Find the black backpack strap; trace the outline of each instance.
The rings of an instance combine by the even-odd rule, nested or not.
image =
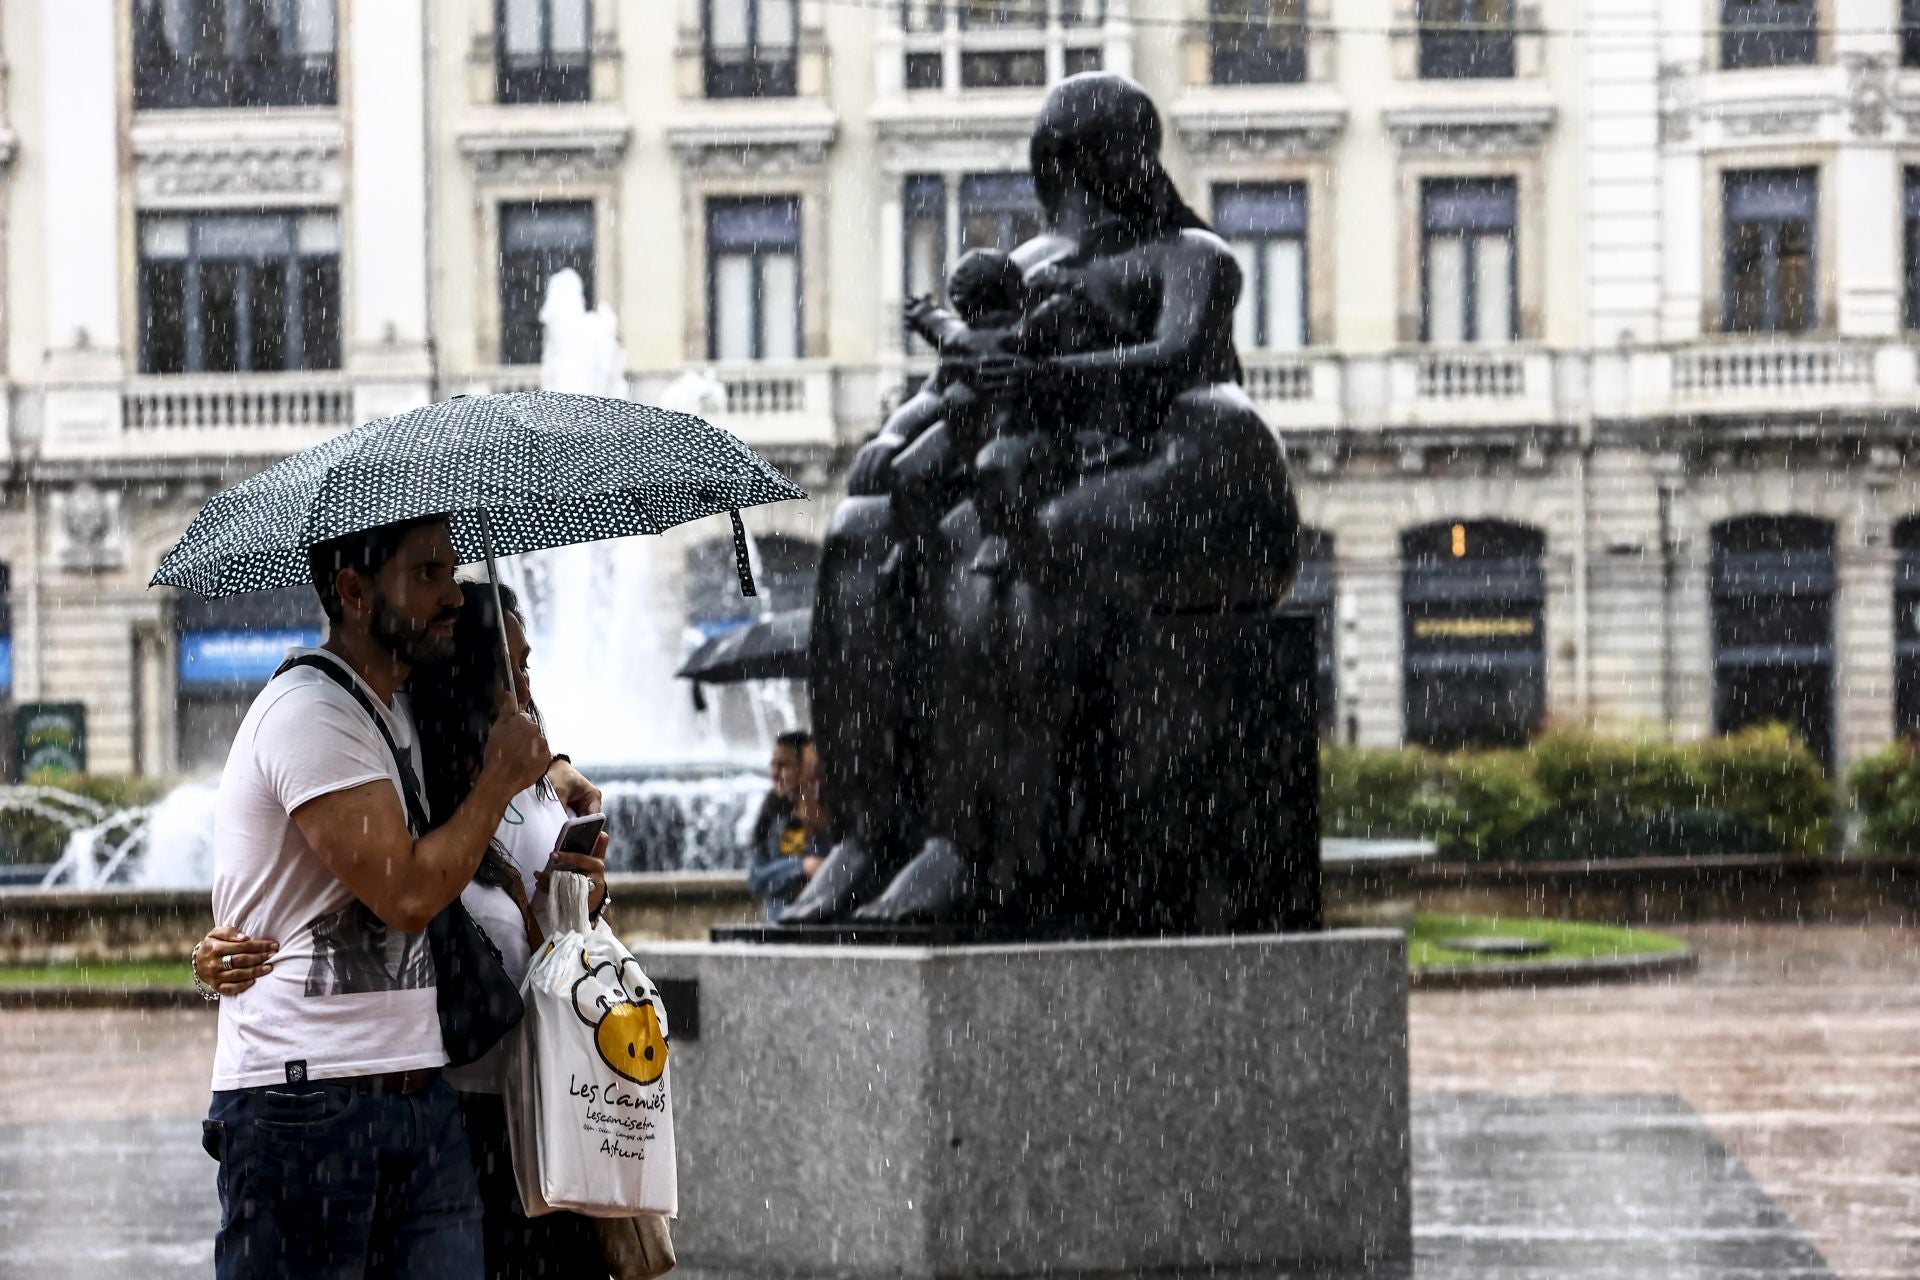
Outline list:
[[[352,695],[365,711],[384,741],[396,765],[401,779],[411,833],[418,837],[425,834],[431,825],[420,797],[420,784],[409,755],[399,749],[386,723],[367,694],[353,678],[335,662],[311,653],[287,659],[274,673],[275,678],[297,667],[309,667],[320,671]]]

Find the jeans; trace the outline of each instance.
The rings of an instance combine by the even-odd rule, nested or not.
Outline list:
[[[412,1096],[323,1081],[215,1092],[202,1142],[220,1164],[217,1179],[222,1211],[214,1255],[219,1280],[281,1276],[330,1280],[369,1277],[397,1280],[481,1280],[483,1272],[479,1192],[456,1094],[443,1080]]]

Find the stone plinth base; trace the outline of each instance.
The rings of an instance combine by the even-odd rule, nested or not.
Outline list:
[[[669,1013],[682,1216],[673,1230],[684,1263],[768,1275],[907,1277],[1022,1276],[1405,1259],[1410,1253],[1406,956],[1399,933],[1356,931],[1326,934],[947,948],[639,944],[636,954],[665,997]]]

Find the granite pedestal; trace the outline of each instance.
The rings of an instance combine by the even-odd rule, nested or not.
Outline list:
[[[1337,933],[944,948],[645,943],[635,953],[667,998],[682,1209],[674,1237],[684,1263],[761,1275],[888,1277],[1004,1277],[1388,1261],[1410,1256],[1406,948],[1398,932]]]

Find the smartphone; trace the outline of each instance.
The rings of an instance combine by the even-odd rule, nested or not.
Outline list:
[[[569,818],[559,832],[553,852],[591,855],[604,828],[606,819],[603,814]]]

